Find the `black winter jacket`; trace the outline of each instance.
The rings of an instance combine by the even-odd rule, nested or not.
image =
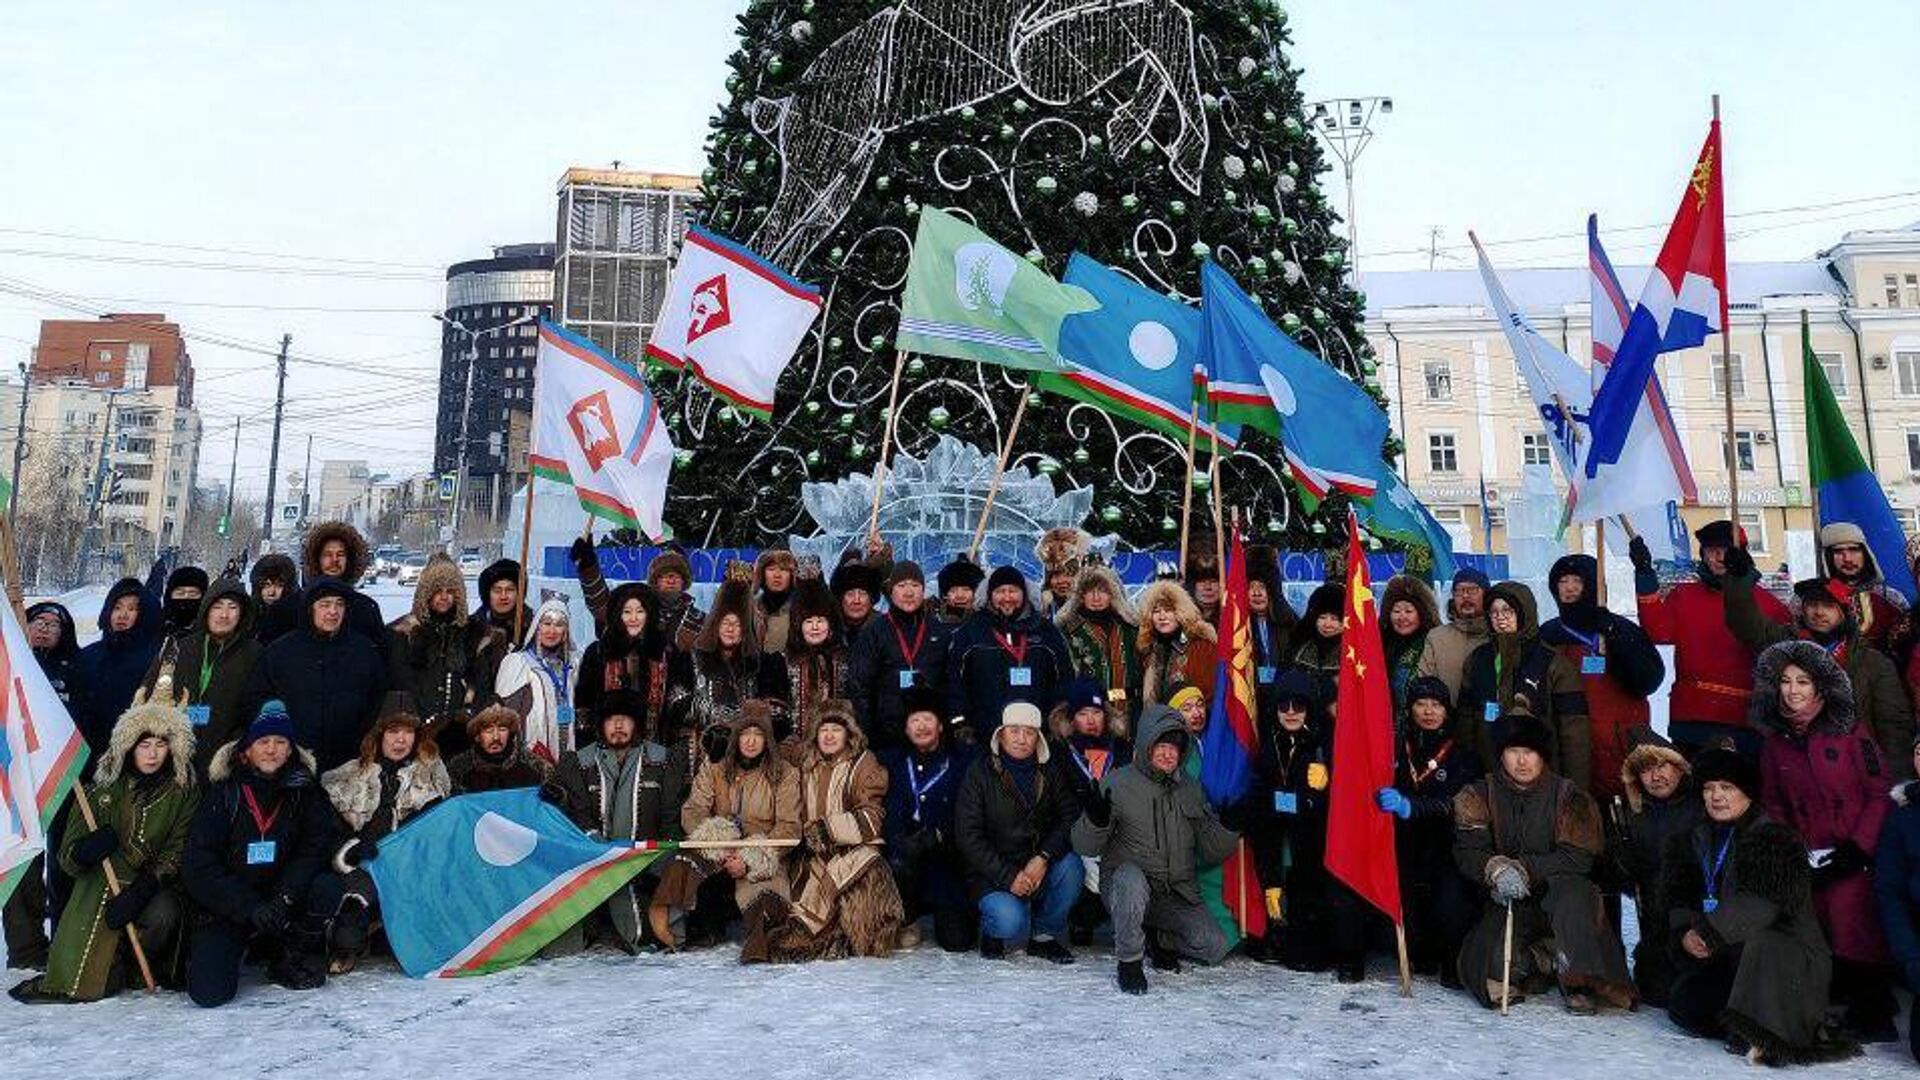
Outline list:
[[[232,743],[216,756],[209,772],[213,782],[203,796],[195,816],[183,859],[182,877],[190,896],[202,910],[231,923],[245,924],[258,904],[279,898],[296,914],[302,910],[309,886],[326,865],[338,842],[336,813],[318,781],[309,756],[301,750],[272,778],[262,777],[247,764],[232,762]],[[249,863],[253,843],[272,841],[272,859],[261,863]],[[263,836],[242,789],[250,789],[262,815],[272,818]]]
[[[313,751],[323,772],[357,757],[362,738],[376,718],[388,681],[387,665],[371,641],[351,627],[351,604],[347,623],[332,636],[322,637],[312,626],[313,604],[327,590],[315,585],[304,593],[303,627],[270,645],[254,667],[244,715],[253,717],[267,700],[278,699],[284,702],[294,723],[297,744]]]
[[[873,616],[853,641],[849,658],[849,693],[858,719],[876,750],[904,745],[905,712],[903,696],[909,688],[902,683],[902,673],[912,671],[912,686],[940,693],[944,686],[948,641],[955,629],[933,617],[927,605],[912,615],[889,612]],[[911,647],[918,643],[910,664],[901,642]]]
[[[955,833],[968,870],[968,890],[975,900],[990,892],[1006,890],[1031,857],[1041,855],[1052,865],[1070,852],[1070,828],[1079,814],[1071,793],[1061,779],[1043,764],[1037,768],[1032,801],[1022,796],[996,753],[988,753],[973,764],[962,782],[955,811]]]

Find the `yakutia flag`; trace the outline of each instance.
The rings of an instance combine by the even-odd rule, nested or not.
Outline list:
[[[366,864],[379,892],[386,935],[401,966],[413,978],[488,974],[517,965],[581,920],[673,846],[595,841],[530,787],[455,797],[418,816],[380,844],[378,854]]]
[[[536,475],[571,485],[588,513],[621,526],[636,528],[655,541],[665,537],[662,516],[674,451],[659,408],[642,378],[632,367],[601,352],[592,342],[544,320],[540,325],[534,401],[535,424],[531,449],[531,468]]]
[[[1619,462],[1659,354],[1698,346],[1712,333],[1723,332],[1727,324],[1727,284],[1720,124],[1716,119],[1711,125],[1664,244],[1628,322],[1615,357],[1594,398],[1590,424],[1594,444],[1584,464],[1587,477],[1595,477],[1602,466]]]
[[[740,410],[765,418],[772,412],[778,380],[823,306],[819,289],[796,280],[746,247],[697,227],[688,229],[675,272],[645,352],[648,358],[680,371],[689,367],[699,380]]]
[[[11,605],[0,603],[0,904],[8,900],[34,857],[44,850],[46,832],[88,759],[89,751],[67,711],[41,672]]]

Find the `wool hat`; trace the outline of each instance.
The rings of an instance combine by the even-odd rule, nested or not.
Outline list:
[[[423,724],[417,712],[413,694],[404,690],[393,690],[387,692],[383,698],[379,713],[374,725],[374,730],[383,730],[390,727],[405,726],[417,729]]]
[[[1718,781],[1732,784],[1753,800],[1761,795],[1761,778],[1759,766],[1750,758],[1727,746],[1710,746],[1697,753],[1692,762],[1693,777],[1701,785]]]
[[[1451,586],[1456,587],[1464,583],[1477,585],[1484,590],[1491,588],[1491,581],[1488,575],[1482,570],[1476,567],[1468,566],[1459,567],[1452,579]]]
[[[942,596],[953,587],[978,588],[985,577],[985,570],[962,554],[941,568],[937,576],[937,587]]]
[[[1108,703],[1106,694],[1093,679],[1082,677],[1075,679],[1069,687],[1066,700],[1069,718],[1085,708],[1094,708],[1105,709]]]
[[[1198,687],[1189,684],[1178,687],[1168,698],[1167,706],[1177,711],[1182,710],[1188,702],[1197,700],[1205,705],[1205,695]]]
[[[883,582],[879,573],[873,566],[859,560],[850,549],[836,567],[830,578],[830,590],[836,599],[855,589],[865,591],[871,599],[881,595]]]
[[[1502,731],[1498,740],[1498,751],[1502,753],[1509,748],[1521,747],[1533,750],[1544,758],[1550,758],[1557,740],[1552,729],[1542,721],[1523,711],[1506,713],[1501,718]]]
[[[1802,580],[1794,584],[1794,594],[1803,604],[1811,602],[1834,604],[1846,608],[1853,598],[1853,588],[1836,578],[1821,578],[1817,577]]]
[[[647,707],[645,698],[631,689],[622,688],[609,691],[604,694],[597,709],[595,718],[596,724],[602,724],[608,719],[614,716],[624,716],[637,723],[645,716]]]
[[[1451,695],[1444,681],[1434,676],[1417,676],[1409,682],[1404,695],[1409,705],[1420,700],[1436,700],[1446,709],[1452,709]]]
[[[988,593],[1003,586],[1011,585],[1019,587],[1024,594],[1027,589],[1027,583],[1025,577],[1017,567],[1009,565],[1003,565],[995,568],[987,578]]]
[[[903,582],[910,581],[925,586],[925,577],[921,567],[913,560],[900,560],[893,563],[886,582],[886,588],[890,592],[893,587]]]
[[[1746,541],[1745,529],[1740,529],[1737,534],[1731,522],[1725,519],[1719,519],[1708,523],[1695,531],[1694,535],[1696,540],[1702,548],[1713,547],[1727,548],[1744,545]]]
[[[1006,704],[1002,712],[1000,723],[991,737],[990,750],[997,755],[1001,752],[1000,733],[1005,728],[1029,728],[1035,731],[1037,736],[1036,759],[1041,764],[1046,764],[1050,757],[1048,742],[1044,735],[1043,717],[1037,705],[1026,701],[1013,701]]]
[[[917,679],[915,685],[902,694],[902,718],[909,717],[917,713],[930,713],[944,721],[944,707],[941,695],[930,686],[923,685]]]
[[[235,753],[244,752],[253,742],[265,737],[278,736],[285,738],[291,743],[295,741],[294,726],[285,704],[280,699],[270,699],[262,705],[258,714],[238,740]]]

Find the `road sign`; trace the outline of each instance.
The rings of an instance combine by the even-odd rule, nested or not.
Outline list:
[[[452,474],[446,474],[438,477],[438,499],[443,502],[452,502],[454,498],[454,492],[456,477]]]

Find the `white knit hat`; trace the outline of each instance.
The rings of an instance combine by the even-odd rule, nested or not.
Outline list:
[[[1040,765],[1049,762],[1050,753],[1048,743],[1044,735],[1043,717],[1038,707],[1030,702],[1013,700],[1004,707],[1000,724],[989,741],[992,751],[997,754],[1001,752],[1000,741],[1000,731],[1011,726],[1029,728],[1040,734],[1035,755]]]

